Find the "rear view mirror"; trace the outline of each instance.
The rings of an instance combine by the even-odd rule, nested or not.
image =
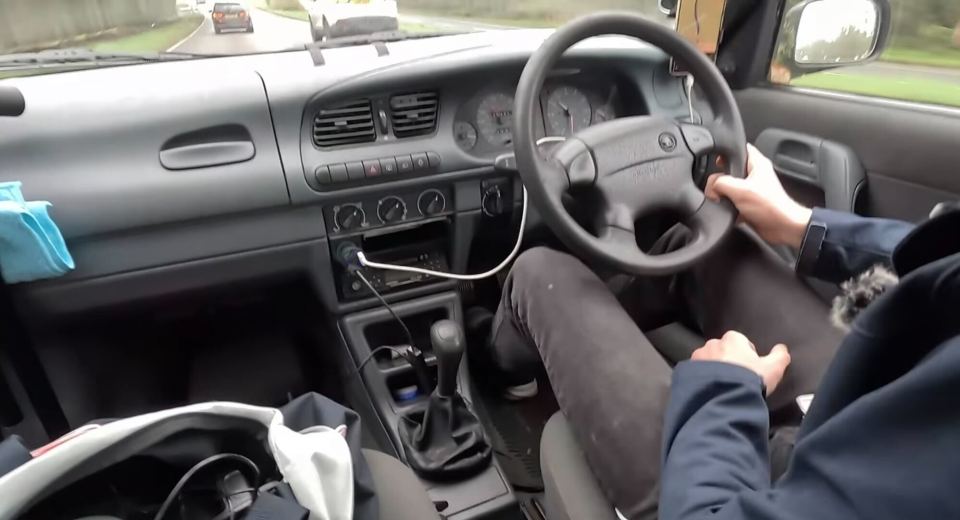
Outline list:
[[[867,62],[879,56],[884,50],[890,30],[890,0],[807,0],[801,2],[784,14],[771,68],[772,79],[778,82],[786,82],[808,73]]]
[[[880,13],[876,4],[870,0],[817,0],[806,5],[800,14],[797,31],[794,61],[801,65],[843,65],[857,63],[869,58],[873,54],[878,41]]]

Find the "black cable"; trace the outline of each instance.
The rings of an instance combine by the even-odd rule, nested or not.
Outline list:
[[[237,511],[234,510],[230,499],[235,496],[247,493],[253,494],[253,500],[250,505],[251,506],[258,496],[259,491],[255,488],[246,488],[248,489],[240,490],[226,495],[221,499],[225,503],[224,510],[218,515],[211,520],[234,520],[236,516]]]
[[[407,326],[391,306],[379,293],[366,278],[360,270],[355,270],[354,273],[366,286],[369,290],[390,313],[393,317],[401,326],[408,340],[408,344],[412,347],[416,346],[411,332]]]
[[[247,466],[252,469],[254,485],[256,486],[260,476],[260,472],[258,466],[250,459],[241,455],[227,453],[212,456],[202,460],[189,469],[180,479],[165,499],[158,511],[153,520],[162,520],[167,513],[174,500],[179,496],[185,486],[194,475],[204,468],[211,464],[225,460],[231,460],[239,462]]]
[[[396,355],[401,356],[399,352],[399,348],[394,346],[380,346],[373,349],[368,356],[366,356],[362,362],[358,365],[357,370],[358,373],[361,372],[365,365],[371,361],[375,356],[376,354],[385,350],[389,350],[393,351]]]

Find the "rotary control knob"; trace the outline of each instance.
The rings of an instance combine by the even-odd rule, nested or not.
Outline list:
[[[358,228],[363,225],[365,218],[365,214],[363,210],[359,205],[352,204],[348,204],[339,207],[336,212],[335,216],[335,220],[338,226],[343,230],[350,230]]]
[[[497,185],[491,185],[483,192],[481,203],[482,209],[484,214],[490,217],[495,217],[505,213],[505,203],[503,194],[501,188]]]
[[[405,203],[399,197],[393,196],[389,196],[379,201],[377,210],[378,216],[382,223],[387,224],[400,221],[405,218],[407,210]]]
[[[446,199],[441,191],[434,189],[430,189],[421,193],[418,199],[418,208],[421,214],[425,217],[437,215],[443,212],[446,208]]]

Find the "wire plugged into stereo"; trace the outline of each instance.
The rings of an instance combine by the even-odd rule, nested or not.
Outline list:
[[[464,281],[473,281],[485,279],[495,275],[511,264],[518,254],[521,248],[528,212],[528,193],[524,186],[522,198],[522,208],[520,225],[516,242],[512,250],[502,262],[492,269],[482,273],[474,274],[461,274],[449,273],[414,267],[375,262],[368,259],[362,250],[354,246],[352,250],[342,250],[340,255],[347,254],[351,258],[347,261],[354,259],[363,267],[412,273],[448,279]]]

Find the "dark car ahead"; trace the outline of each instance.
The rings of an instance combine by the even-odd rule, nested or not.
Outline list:
[[[232,30],[241,29],[247,32],[253,32],[254,29],[250,15],[244,7],[244,6],[238,3],[215,3],[212,12],[212,18],[215,32],[218,34],[225,30]]]

